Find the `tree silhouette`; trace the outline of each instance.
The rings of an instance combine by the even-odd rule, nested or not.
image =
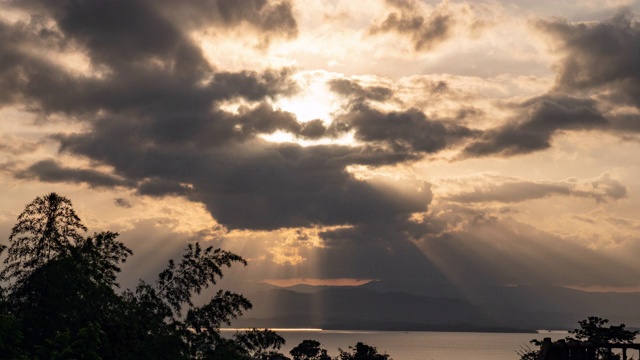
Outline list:
[[[594,316],[591,316],[586,319],[578,322],[580,327],[568,332],[573,335],[565,338],[566,342],[576,341],[593,343],[596,347],[607,344],[617,344],[632,343],[638,334],[638,331],[634,331],[626,329],[625,324],[605,326],[610,320]],[[527,347],[515,352],[520,356],[520,360],[532,360],[537,358],[538,351]],[[619,355],[608,350],[604,351],[599,351],[597,355],[597,359],[604,360],[616,360],[621,359]],[[536,346],[540,347],[543,342],[537,339],[529,341]]]
[[[269,360],[285,359],[286,357],[282,354],[277,352],[285,343],[285,339],[272,330],[267,329],[259,330],[254,328],[254,329],[238,333],[234,336],[248,351],[249,355],[252,359]]]
[[[320,343],[315,340],[304,340],[289,352],[293,356],[293,360],[331,360],[330,356],[328,356],[326,350],[320,348]]]
[[[339,354],[336,360],[392,360],[388,354],[379,354],[376,348],[365,344],[359,341],[354,347],[348,346],[353,351],[350,353],[339,349]]]
[[[70,200],[55,193],[51,193],[42,197],[37,197],[29,204],[19,216],[17,224],[13,227],[9,239],[10,245],[8,249],[8,255],[4,262],[7,266],[0,273],[0,277],[4,280],[14,280],[18,281],[29,275],[32,271],[58,255],[63,254],[73,245],[83,240],[82,232],[86,232],[87,228],[83,225],[73,209]]]
[[[187,245],[179,261],[170,260],[154,284],[140,280],[135,288],[116,293],[119,267],[133,252],[118,240],[118,233],[108,231],[82,236],[87,230],[73,209],[70,200],[53,192],[37,199],[25,207],[9,237],[9,246],[0,246],[0,254],[7,253],[0,276],[0,359],[145,359],[290,360],[278,351],[285,342],[284,338],[269,329],[238,332],[231,338],[223,338],[219,327],[226,325],[252,307],[251,302],[240,294],[219,290],[204,304],[195,304],[193,297],[217,283],[224,269],[236,264],[246,265],[246,261],[234,253],[211,247],[202,248],[198,243]],[[305,340],[290,352],[295,360],[331,360],[316,340]],[[358,342],[352,354],[341,350],[337,360],[389,360],[389,355],[378,354],[376,348]]]
[[[591,316],[586,319],[579,321],[580,328],[575,329],[569,332],[575,336],[571,337],[568,337],[567,340],[574,340],[592,342],[596,344],[604,344],[611,343],[615,344],[624,343],[632,343],[639,331],[633,331],[625,329],[625,324],[605,326],[610,320],[594,316]]]
[[[179,263],[171,260],[154,285],[141,281],[134,290],[126,290],[121,294],[116,294],[118,266],[133,254],[118,238],[118,233],[107,231],[84,237],[81,233],[87,230],[73,209],[70,200],[53,192],[31,202],[20,215],[10,234],[8,252],[0,277],[12,285],[1,290],[0,355],[11,354],[11,357],[44,358],[174,359],[211,358],[202,356],[218,346],[228,349],[233,347],[219,335],[219,328],[251,307],[251,303],[241,295],[219,290],[209,302],[199,306],[194,305],[192,297],[215,283],[222,275],[222,269],[235,263],[246,264],[245,260],[233,253],[211,247],[203,248],[198,244],[189,244]]]

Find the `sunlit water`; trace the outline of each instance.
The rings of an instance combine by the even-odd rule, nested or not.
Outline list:
[[[567,333],[474,333],[446,332],[354,331],[308,330],[298,330],[276,329],[278,333],[286,339],[286,344],[280,351],[289,356],[289,351],[303,340],[308,339],[316,340],[321,343],[321,347],[328,350],[329,355],[336,356],[339,348],[346,350],[360,341],[377,348],[380,353],[387,353],[395,360],[516,360],[520,358],[515,351],[528,344],[531,339],[549,337],[555,340],[564,338]]]

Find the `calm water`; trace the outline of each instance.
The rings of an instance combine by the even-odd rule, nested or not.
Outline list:
[[[279,351],[289,356],[289,351],[303,340],[312,339],[319,341],[322,347],[328,350],[329,355],[336,356],[339,348],[346,350],[360,341],[377,348],[380,353],[388,353],[395,360],[516,360],[520,358],[514,351],[525,345],[529,345],[529,339],[550,337],[554,340],[564,338],[566,333],[537,334],[533,333],[466,333],[444,332],[396,332],[362,331],[299,330],[273,329],[286,339],[286,346]]]

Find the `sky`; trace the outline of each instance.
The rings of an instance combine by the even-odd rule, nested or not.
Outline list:
[[[227,279],[252,283],[357,285],[372,280],[444,281],[462,289],[478,284],[497,285],[547,284],[592,290],[640,291],[640,56],[640,2],[628,0],[524,1],[316,0],[196,0],[187,2],[163,0],[92,1],[0,0],[0,237],[4,243],[19,213],[36,197],[52,192],[68,197],[90,231],[115,230],[135,254],[125,266],[124,286],[134,286],[137,278],[151,279],[192,240],[234,251],[249,261],[248,267],[228,270]]]

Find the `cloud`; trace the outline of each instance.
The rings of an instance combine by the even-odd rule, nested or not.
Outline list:
[[[32,165],[27,169],[16,174],[16,178],[28,179],[35,178],[44,182],[61,182],[84,183],[94,187],[106,187],[129,186],[130,182],[118,177],[95,170],[72,168],[64,167],[52,159],[40,161]]]
[[[358,99],[363,99],[377,101],[379,102],[389,100],[393,95],[393,91],[387,87],[379,86],[362,87],[357,81],[346,79],[333,79],[328,82],[330,89],[337,94]]]
[[[606,252],[590,249],[596,232],[584,227],[622,226],[583,213],[566,215],[580,224],[570,239],[535,229],[524,222],[547,226],[526,211],[530,200],[547,199],[577,206],[601,201],[599,208],[614,208],[628,203],[617,200],[632,196],[633,186],[608,175],[578,180],[545,181],[497,176],[458,180],[460,188],[433,196],[428,187],[411,187],[401,174],[415,170],[426,177],[484,166],[521,166],[490,158],[464,163],[464,158],[513,156],[548,149],[563,131],[638,132],[637,98],[637,73],[626,61],[638,62],[631,46],[626,59],[620,43],[636,44],[637,23],[632,20],[577,24],[552,19],[537,26],[558,41],[561,56],[556,87],[545,93],[551,81],[544,71],[500,66],[510,62],[548,66],[534,40],[513,48],[523,30],[513,27],[521,13],[494,30],[496,34],[513,29],[508,45],[492,47],[499,55],[485,51],[499,42],[493,33],[478,39],[474,21],[503,11],[499,3],[479,4],[489,10],[476,12],[473,4],[450,3],[428,10],[424,2],[405,0],[387,1],[392,7],[371,23],[372,12],[346,13],[359,8],[351,2],[336,5],[335,10],[346,9],[344,18],[328,23],[302,7],[296,10],[321,25],[305,25],[300,41],[250,52],[264,57],[247,60],[239,48],[256,39],[262,44],[295,37],[298,29],[290,1],[192,1],[177,7],[170,1],[23,1],[7,4],[37,15],[20,22],[3,14],[0,21],[0,105],[30,113],[39,120],[19,130],[32,146],[27,151],[2,137],[0,152],[13,153],[4,160],[3,173],[47,183],[83,184],[63,187],[86,194],[95,187],[113,213],[130,214],[119,223],[134,227],[125,236],[149,258],[142,261],[145,272],[163,244],[172,250],[165,255],[179,254],[183,240],[229,238],[222,244],[258,260],[254,280],[266,275],[270,259],[282,263],[271,269],[277,276],[332,278],[428,278],[444,283],[452,276],[467,282],[506,283],[637,283],[637,272]],[[302,97],[327,112],[305,123],[276,104],[287,97],[294,102]],[[170,212],[151,217],[139,211],[163,197],[163,205],[183,201],[185,210],[179,217]],[[394,40],[390,47],[397,50],[398,38],[408,39],[415,52],[444,51],[430,55],[389,53],[374,35]],[[320,68],[333,59],[336,73],[314,78],[322,85],[307,93],[300,87],[318,85],[303,79],[315,64]],[[278,244],[274,237],[300,228],[318,229],[317,247],[301,234]],[[595,39],[597,32],[613,36],[610,58]],[[267,135],[282,132],[303,144],[266,142]],[[417,161],[463,151],[458,163]],[[52,159],[50,141],[32,142],[37,136],[58,142],[62,157]],[[188,226],[196,207],[208,216],[196,226]],[[482,54],[488,61],[467,61],[461,54]],[[283,63],[299,65],[302,69],[260,67]],[[373,69],[395,77],[397,81],[367,73]],[[393,180],[380,180],[375,173],[393,172]],[[247,237],[248,245],[231,244],[239,237]],[[633,250],[630,240],[618,246]],[[361,177],[363,167],[375,175]],[[611,165],[597,164],[599,173]],[[603,270],[595,263],[615,265]],[[336,46],[322,47],[327,38]],[[349,144],[335,140],[353,137]],[[133,212],[125,209],[142,202]],[[63,163],[68,158],[84,160]]]
[[[178,24],[197,28],[205,28],[213,26],[235,27],[246,24],[253,28],[263,35],[273,35],[287,37],[295,37],[298,33],[297,23],[293,14],[291,1],[243,0],[228,1],[224,0],[197,0],[176,6],[175,2],[168,0],[161,1],[148,1],[152,3],[160,3],[160,7],[163,13],[171,17],[175,17]]]
[[[486,175],[464,179],[458,179],[455,185],[460,191],[453,191],[443,196],[446,200],[461,203],[482,203],[486,202],[515,203],[555,196],[571,196],[591,198],[599,202],[622,199],[627,196],[627,188],[618,180],[605,173],[594,179],[582,180],[570,179],[563,181],[533,181],[516,178],[505,177],[494,175]],[[462,190],[471,188],[474,190]]]
[[[14,156],[25,154],[32,153],[41,148],[43,144],[39,141],[35,141],[31,140],[23,139],[12,134],[5,134],[0,136],[0,152]]]
[[[313,224],[336,225],[376,222],[398,216],[407,216],[411,213],[427,207],[429,199],[418,193],[399,194],[382,190],[365,181],[358,180],[345,169],[347,164],[385,161],[375,154],[367,155],[360,149],[332,146],[301,147],[297,145],[286,145],[229,149],[240,156],[218,157],[221,166],[215,171],[200,178],[193,184],[199,189],[207,189],[201,195],[204,202],[217,220],[230,227],[240,228],[271,229],[282,227],[308,226]]]
[[[514,120],[508,122],[504,125],[485,131],[480,138],[467,146],[463,152],[468,156],[483,156],[495,154],[506,156],[529,153],[546,149],[550,147],[552,138],[557,132],[564,130],[578,131],[582,130],[605,129],[609,122],[597,108],[597,103],[591,99],[576,98],[569,96],[557,94],[547,94],[535,97],[516,105],[516,111],[519,113]]]
[[[84,183],[97,187],[131,186],[139,194],[159,197],[179,195],[204,204],[219,223],[231,229],[271,230],[288,227],[377,223],[387,219],[404,218],[426,209],[431,197],[418,191],[400,193],[357,178],[346,170],[351,165],[381,166],[416,159],[414,152],[442,150],[449,142],[468,135],[466,129],[429,120],[417,111],[387,114],[363,107],[345,119],[365,144],[359,146],[275,144],[260,139],[260,135],[283,131],[305,138],[318,138],[331,131],[319,122],[301,123],[290,113],[276,109],[269,103],[274,99],[294,93],[297,89],[289,70],[241,71],[219,71],[207,62],[200,49],[155,2],[138,1],[114,2],[97,1],[77,3],[29,3],[30,9],[41,9],[57,35],[49,46],[63,48],[65,43],[74,44],[74,50],[82,51],[94,69],[104,69],[99,76],[78,76],[57,65],[15,48],[20,61],[0,65],[19,74],[23,82],[12,90],[32,105],[31,109],[45,115],[59,114],[82,123],[82,131],[54,134],[63,153],[86,158],[112,168],[114,175],[91,170],[65,167],[52,160],[38,161],[17,176],[49,181]],[[217,10],[230,24],[256,18],[256,11],[268,11],[264,2],[240,2],[235,5],[217,3]],[[344,82],[335,84],[337,90],[382,100],[391,94],[389,90]],[[240,99],[246,104],[234,112],[223,110],[221,103]],[[5,30],[28,36],[21,25],[6,25]],[[382,139],[385,131],[393,133],[391,140]]]
[[[122,198],[114,198],[113,200],[115,205],[122,208],[131,208],[132,206],[131,202],[129,200]]]
[[[425,237],[418,242],[419,246],[454,283],[469,287],[474,284],[546,284],[567,285],[584,284],[593,285],[614,284],[618,286],[637,285],[638,271],[628,264],[616,261],[613,255],[603,251],[589,248],[508,218],[500,218],[488,223],[471,223],[462,229],[433,237]],[[611,264],[605,269],[593,264]]]
[[[369,29],[369,35],[375,35],[380,33],[395,32],[409,37],[413,44],[415,51],[429,51],[450,37],[455,21],[453,17],[448,11],[446,5],[439,6],[426,17],[421,14],[421,8],[416,1],[397,1],[387,1],[391,6],[395,7],[397,11],[390,12],[383,20],[372,23]]]
[[[302,137],[310,139],[317,139],[322,137],[326,134],[327,130],[322,120],[317,119],[306,122],[302,125],[298,133]]]
[[[218,221],[230,228],[269,229],[317,224],[331,225],[371,221],[424,210],[427,200],[418,201],[420,197],[399,196],[381,191],[370,184],[356,179],[345,170],[347,165],[356,164],[377,165],[396,162],[403,159],[394,154],[344,146],[325,146],[303,147],[293,144],[273,144],[256,139],[242,142],[229,142],[223,147],[192,147],[195,139],[187,139],[171,146],[147,138],[140,142],[139,136],[154,129],[140,124],[131,132],[131,121],[101,121],[95,132],[60,137],[63,151],[85,156],[113,166],[116,173],[140,184],[138,192],[149,195],[186,194],[194,201],[203,202]],[[186,189],[182,184],[191,184]]]
[[[337,117],[333,124],[333,130],[338,132],[353,131],[355,139],[369,143],[377,143],[389,148],[394,152],[411,154],[418,153],[434,153],[445,149],[463,140],[474,137],[478,132],[463,126],[452,123],[430,119],[422,112],[416,109],[401,111],[384,112],[373,108],[362,102],[356,102],[350,106],[347,113]]]
[[[38,5],[51,15],[58,35],[45,37],[35,25],[18,23],[13,26],[2,24],[0,31],[7,34],[0,37],[8,55],[0,65],[0,72],[4,74],[5,83],[0,93],[11,93],[12,101],[24,97],[34,109],[46,112],[61,112],[86,115],[99,110],[114,111],[128,111],[135,109],[143,113],[154,111],[170,115],[191,108],[193,112],[209,110],[212,101],[240,97],[255,100],[281,93],[285,94],[294,91],[287,70],[275,71],[269,70],[259,74],[251,71],[229,72],[216,72],[204,57],[201,50],[189,37],[152,7],[153,2],[135,1],[98,1],[66,6],[61,2],[46,2]],[[32,55],[31,48],[42,47],[68,49],[87,54],[93,71],[101,76],[77,76],[46,59]]]
[[[509,156],[544,150],[550,148],[553,137],[561,131],[574,131],[595,130],[627,136],[640,130],[638,113],[617,109],[624,105],[640,109],[640,72],[637,65],[640,61],[640,49],[632,45],[640,42],[640,24],[627,12],[622,12],[610,20],[586,23],[572,23],[562,19],[536,21],[537,28],[550,36],[556,45],[555,50],[563,56],[555,67],[557,74],[555,86],[548,93],[525,100],[514,107],[517,113],[514,119],[498,127],[486,130],[483,135],[464,149],[464,156],[471,157],[492,155]]]
[[[537,28],[550,35],[557,44],[557,49],[563,56],[561,60],[556,67],[558,72],[557,81],[557,87],[558,91],[595,93],[616,104],[628,104],[640,109],[640,49],[636,44],[640,43],[640,22],[634,19],[630,12],[623,11],[608,21],[584,23],[571,23],[564,19],[544,20],[537,21]]]

